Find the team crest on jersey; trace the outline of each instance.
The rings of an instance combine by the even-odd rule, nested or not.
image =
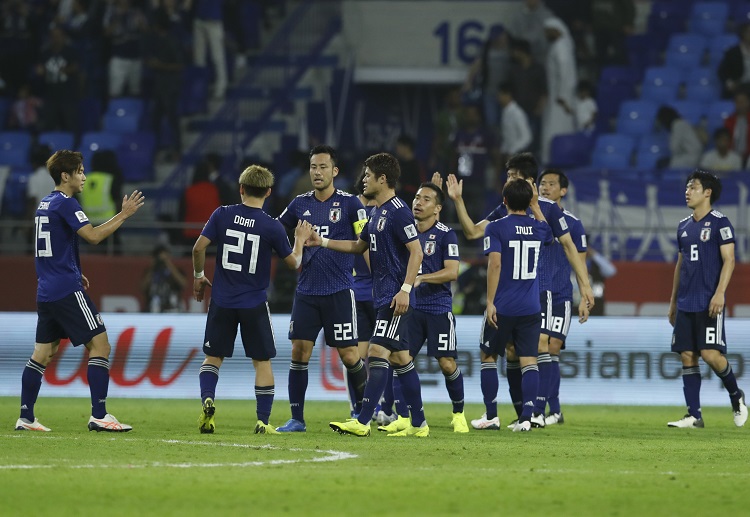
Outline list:
[[[434,241],[428,241],[425,243],[424,254],[429,256],[434,254],[436,247],[436,242]]]
[[[709,228],[702,228],[701,231],[700,235],[700,239],[702,242],[706,242],[710,239],[711,229]]]
[[[383,231],[384,227],[385,228],[386,223],[386,219],[385,217],[381,217],[378,219],[377,226],[377,231]]]
[[[341,215],[341,208],[331,208],[329,212],[329,219],[332,223],[336,223],[340,221]]]

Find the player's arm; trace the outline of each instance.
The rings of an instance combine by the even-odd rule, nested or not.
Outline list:
[[[497,252],[490,252],[488,256],[487,277],[486,302],[486,319],[493,328],[497,328],[496,308],[494,304],[495,295],[496,295],[499,283],[501,267],[501,253]]]
[[[334,240],[322,237],[315,231],[313,231],[305,244],[310,247],[320,246],[326,248],[336,251],[353,254],[363,254],[369,247],[368,243],[360,238],[356,241],[352,240]]]
[[[421,283],[438,284],[443,284],[447,282],[455,281],[458,278],[459,260],[445,260],[443,263],[444,267],[440,270],[432,273],[422,274],[417,276],[414,283],[414,287],[418,287]]]
[[[673,275],[673,282],[672,291],[670,299],[670,304],[668,312],[668,319],[671,325],[674,326],[676,318],[677,304],[677,295],[679,287],[680,270],[682,265],[682,255],[683,254],[679,253],[677,261]],[[722,270],[723,273],[723,267]]]
[[[415,282],[423,258],[423,254],[420,240],[416,239],[404,244],[409,252],[409,259],[407,265],[404,283],[399,291],[393,298],[390,307],[394,309],[394,316],[400,316],[408,311],[410,299],[409,294]]]
[[[585,260],[581,260],[580,254],[577,249],[569,233],[567,233],[557,238],[563,248],[567,259],[575,273],[581,297],[581,301],[579,305],[579,323],[587,321],[590,310],[594,307],[595,302],[593,292],[589,280]]]
[[[295,229],[294,236],[295,238],[292,253],[283,259],[286,266],[290,269],[295,270],[299,268],[301,264],[305,242],[313,231],[310,222],[299,220]]]
[[[459,182],[454,174],[450,174],[447,178],[446,183],[447,187],[448,197],[453,200],[456,208],[456,212],[464,234],[466,238],[472,240],[484,237],[484,231],[489,221],[484,219],[475,224],[469,215],[462,196],[463,179]]]
[[[720,246],[720,251],[723,263],[720,274],[719,281],[715,292],[709,303],[709,317],[714,318],[721,314],[725,305],[725,293],[730,281],[735,265],[735,243],[729,243]]]
[[[107,221],[95,227],[89,223],[78,230],[77,234],[87,242],[94,245],[99,243],[111,235],[131,216],[136,213],[139,208],[143,206],[145,198],[141,192],[136,190],[130,195],[123,198],[121,211]]]
[[[193,296],[196,301],[203,301],[206,286],[212,286],[211,282],[205,276],[204,271],[206,255],[206,250],[211,242],[206,236],[200,235],[196,241],[192,253],[194,276]]]

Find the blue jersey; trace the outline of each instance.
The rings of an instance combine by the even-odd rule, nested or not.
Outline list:
[[[266,292],[270,279],[272,249],[283,259],[290,255],[292,251],[284,227],[260,208],[249,207],[243,204],[236,204],[217,208],[210,217],[201,234],[217,245],[215,274],[213,280],[212,301],[224,308],[252,308],[267,300]]]
[[[677,239],[679,252],[683,258],[679,274],[679,284],[677,296],[677,309],[684,312],[699,312],[706,311],[718,285],[723,264],[720,250],[721,246],[735,242],[734,231],[732,226],[727,217],[714,209],[698,222],[691,216],[683,220],[678,224]]]
[[[485,256],[494,251],[501,254],[501,267],[499,284],[493,301],[498,314],[506,316],[522,316],[541,313],[539,290],[539,281],[537,269],[541,248],[554,240],[549,224],[525,216],[511,214],[501,219],[492,222],[485,227],[484,248]]]
[[[444,268],[445,262],[451,260],[459,260],[459,254],[457,237],[454,231],[441,222],[437,222],[426,231],[418,234],[424,255],[419,274],[433,273]],[[415,290],[416,296],[415,309],[432,314],[442,314],[452,311],[452,295],[449,281],[442,284],[423,283]]]
[[[355,300],[359,302],[372,302],[373,300],[372,287],[373,289],[372,276],[370,270],[365,260],[364,255],[354,255],[354,262],[353,275]]]
[[[74,292],[83,290],[79,254],[79,239],[76,231],[90,223],[77,200],[56,189],[43,198],[36,211],[35,218],[36,237],[35,244],[35,264],[38,282],[37,295],[37,302],[51,302],[59,300]]]
[[[544,273],[540,279],[540,288],[551,292],[553,305],[568,301],[572,301],[572,291],[571,276],[572,268],[568,260],[563,247],[557,239],[550,245],[543,248],[540,260],[540,268]],[[572,240],[579,254],[587,251],[586,235],[581,221],[568,211],[563,209],[564,217]]]
[[[546,198],[540,197],[539,202],[540,209],[552,231],[554,238],[558,239],[569,232],[568,224],[561,208],[554,202]],[[539,260],[539,284],[540,290],[551,290],[550,284],[557,273],[552,266],[548,267],[548,261],[549,247],[543,247]],[[507,209],[503,203],[492,211],[485,219],[489,221],[495,221],[507,215]],[[533,218],[531,209],[527,209],[527,214]]]
[[[373,283],[374,306],[378,309],[389,306],[393,298],[399,291],[405,279],[408,262],[410,254],[405,245],[418,238],[412,212],[400,198],[395,196],[378,207],[374,207],[370,213],[370,217],[360,236],[362,240],[369,243],[369,252]],[[410,306],[414,305],[414,289],[410,296]]]
[[[321,237],[337,240],[357,240],[357,236],[366,222],[366,211],[357,197],[337,189],[326,201],[319,201],[315,196],[313,191],[297,196],[282,213],[278,218],[287,228],[294,228],[299,220],[307,221],[312,225]],[[354,265],[354,258],[351,254],[341,253],[320,247],[304,247],[302,266],[296,292],[305,295],[327,295],[353,288],[352,272]]]

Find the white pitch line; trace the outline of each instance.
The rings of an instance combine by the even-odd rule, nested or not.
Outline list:
[[[69,465],[61,464],[29,465],[0,465],[0,470],[8,470],[19,469],[23,470],[61,468],[79,469],[120,468],[130,469],[135,468],[202,468],[235,467],[239,468],[302,463],[313,463],[339,461],[358,458],[356,454],[340,451],[281,447],[267,444],[260,445],[203,441],[163,440],[154,440],[167,444],[241,448],[246,449],[297,452],[307,452],[324,455],[307,459],[282,459],[262,461],[234,462],[190,463],[176,463],[150,462],[139,464],[124,464],[120,465],[92,464]],[[140,440],[136,438],[129,438],[121,441],[153,441],[151,440]],[[44,439],[64,439],[61,437],[53,437],[39,436]]]

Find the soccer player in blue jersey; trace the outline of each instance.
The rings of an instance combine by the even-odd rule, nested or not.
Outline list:
[[[584,265],[580,260],[576,247],[569,234],[563,214],[557,204],[542,198],[539,202],[540,210],[550,225],[554,236],[562,246],[568,261],[575,272],[581,295],[581,302],[579,306],[579,319],[581,323],[587,320],[589,310],[594,304],[594,299]],[[500,423],[498,418],[496,401],[498,388],[497,357],[488,356],[480,349],[481,370],[480,379],[486,411],[481,417],[472,421],[472,426],[477,429],[499,429]],[[502,204],[497,207],[483,220],[475,224],[469,216],[462,195],[462,185],[452,173],[446,180],[448,194],[455,204],[458,218],[467,239],[477,239],[483,236],[484,230],[489,223],[508,214],[506,207]],[[532,153],[519,153],[510,157],[506,163],[508,181],[521,178],[534,185],[538,174],[538,164]],[[511,399],[516,413],[520,415],[523,402],[520,364],[512,347],[508,347],[506,359],[507,377]],[[480,337],[480,343],[487,343],[495,330],[485,321]],[[543,419],[536,415],[535,421],[542,423]],[[545,268],[543,260],[539,268]]]
[[[308,365],[318,333],[323,329],[327,346],[335,347],[347,371],[347,382],[354,389],[356,401],[354,412],[359,413],[368,372],[357,348],[358,333],[356,303],[353,288],[354,257],[318,247],[306,247],[304,251],[301,270],[292,310],[289,337],[292,342],[292,357],[290,366],[288,387],[292,418],[276,430],[283,432],[306,432],[304,416],[305,395],[308,383]],[[322,145],[310,150],[310,174],[313,190],[296,197],[277,219],[288,228],[294,228],[300,219],[309,222],[320,236],[340,240],[355,240],[367,221],[366,211],[357,197],[334,187],[333,179],[339,174],[335,149]]]
[[[130,431],[132,427],[119,421],[107,412],[106,405],[109,381],[109,357],[111,348],[103,321],[96,307],[85,291],[89,286],[89,281],[82,273],[79,255],[79,237],[91,244],[97,244],[112,234],[145,203],[140,190],[124,197],[121,211],[109,220],[94,228],[74,196],[82,192],[86,181],[81,153],[60,149],[47,160],[46,166],[55,184],[55,189],[41,200],[35,214],[35,264],[38,281],[37,294],[38,317],[34,350],[23,371],[21,383],[21,412],[15,426],[15,430],[51,431],[35,418],[34,410],[45,369],[58,350],[61,339],[69,338],[73,346],[84,345],[89,354],[87,374],[91,397],[92,413],[88,423],[88,430],[116,432]]]
[[[572,289],[570,264],[560,243],[555,241],[549,246],[544,248],[540,257],[541,270],[540,287],[540,300],[542,308],[542,328],[540,337],[538,362],[540,374],[539,394],[535,404],[535,413],[540,416],[532,420],[539,427],[564,423],[559,397],[560,378],[559,357],[564,348],[571,321]],[[539,192],[541,196],[556,203],[563,212],[573,242],[579,254],[580,258],[585,267],[587,247],[586,237],[583,225],[580,220],[562,206],[562,198],[566,195],[569,184],[567,176],[560,169],[546,169],[539,175]],[[548,402],[550,408],[549,415],[543,418],[545,407]]]
[[[241,203],[219,207],[212,214],[193,247],[194,284],[193,293],[197,301],[203,301],[206,287],[212,285],[204,273],[207,247],[212,243],[217,244],[216,262],[211,300],[208,312],[203,347],[205,358],[199,372],[202,406],[199,418],[200,433],[213,433],[215,429],[215,394],[221,366],[225,357],[232,357],[238,326],[246,356],[252,359],[256,374],[255,385],[257,421],[254,433],[277,434],[269,422],[275,390],[271,359],[276,356],[275,342],[266,293],[270,281],[272,250],[276,253],[290,269],[297,269],[301,261],[305,241],[313,230],[309,224],[301,221],[296,225],[294,249],[290,247],[285,228],[262,210],[263,203],[270,194],[274,181],[273,173],[259,165],[250,165],[239,177]]]
[[[724,328],[725,294],[735,265],[735,239],[733,226],[725,215],[711,208],[720,197],[722,188],[721,179],[708,172],[696,170],[688,178],[685,194],[686,204],[694,213],[679,223],[677,233],[679,255],[675,269],[668,316],[670,324],[674,327],[671,350],[681,355],[683,390],[688,412],[682,419],[668,423],[668,427],[689,428],[704,428],[700,400],[701,374],[698,361],[701,357],[720,378],[729,395],[735,426],[742,427],[749,416],[743,391],[739,388],[733,371],[726,358],[727,349]]]
[[[510,179],[502,191],[508,215],[489,223],[485,229],[484,250],[488,257],[487,280],[487,300],[486,321],[496,331],[489,341],[482,344],[482,350],[486,356],[502,356],[507,344],[512,342],[520,365],[522,380],[522,410],[513,428],[514,433],[530,431],[539,385],[539,375],[537,359],[541,320],[541,307],[539,299],[539,280],[537,271],[541,248],[553,242],[553,234],[540,209],[535,186],[521,179]],[[534,219],[528,217],[527,211],[530,207],[534,215]]]
[[[386,385],[390,362],[399,378],[403,394],[411,413],[411,427],[387,436],[429,436],[429,428],[424,416],[419,377],[409,354],[408,323],[413,311],[414,299],[413,287],[423,256],[412,213],[400,198],[395,196],[395,188],[400,175],[398,160],[388,153],[378,153],[365,160],[364,194],[373,196],[376,204],[364,229],[356,241],[332,240],[314,233],[307,243],[346,253],[361,254],[368,250],[373,278],[374,303],[377,313],[375,327],[368,352],[370,373],[365,389],[362,410],[357,418],[344,422],[331,422],[330,427],[337,432],[359,436],[370,436],[370,421]]]

